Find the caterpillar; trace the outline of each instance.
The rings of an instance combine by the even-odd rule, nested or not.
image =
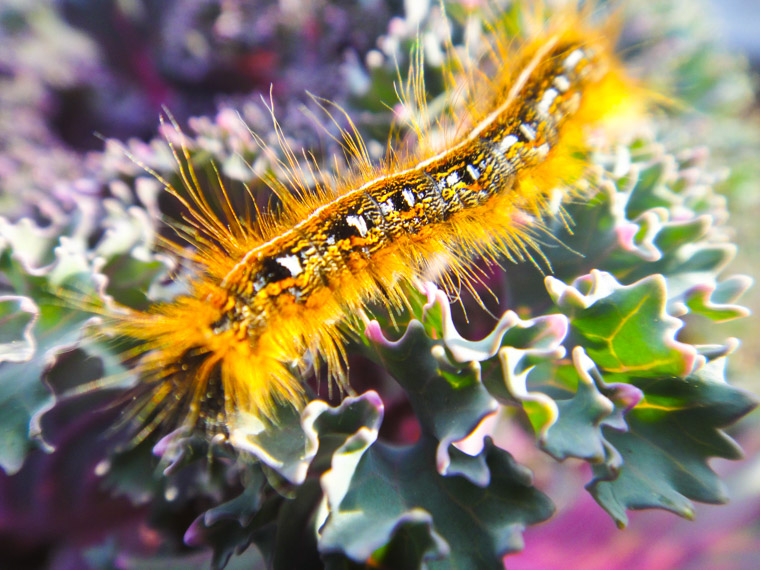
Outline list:
[[[201,423],[212,432],[224,433],[243,416],[276,423],[276,407],[284,402],[297,407],[306,401],[301,377],[310,362],[323,361],[332,380],[345,388],[345,331],[361,327],[354,316],[371,304],[382,303],[391,310],[405,305],[404,288],[422,276],[469,287],[479,278],[472,267],[478,257],[497,263],[502,259],[530,258],[540,250],[537,237],[546,218],[556,214],[555,196],[570,197],[586,172],[582,155],[591,148],[590,138],[612,133],[621,118],[635,118],[645,112],[640,89],[626,75],[616,57],[609,25],[594,26],[590,9],[570,8],[536,25],[528,40],[511,41],[495,26],[490,38],[492,48],[478,69],[464,67],[456,75],[467,100],[456,112],[459,134],[434,151],[424,138],[419,151],[384,165],[372,165],[363,142],[355,133],[346,134],[346,143],[357,158],[357,171],[305,192],[307,175],[299,171],[293,152],[286,148],[290,180],[278,184],[284,212],[278,217],[263,215],[251,223],[235,213],[223,188],[220,197],[225,216],[216,215],[189,162],[182,170],[188,197],[182,199],[196,232],[191,260],[197,270],[186,294],[142,311],[130,310],[112,317],[110,327],[116,335],[137,341],[143,392],[132,405],[144,423],[143,434],[171,419],[191,428]],[[413,72],[411,88],[421,105],[425,104],[421,74]]]

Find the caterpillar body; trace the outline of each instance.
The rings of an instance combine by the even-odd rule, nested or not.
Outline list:
[[[444,281],[470,283],[477,278],[470,268],[475,258],[527,257],[536,248],[535,231],[551,212],[550,203],[557,188],[566,195],[585,172],[581,154],[588,149],[590,132],[606,132],[621,116],[639,113],[640,98],[614,56],[610,39],[576,8],[543,26],[530,40],[518,46],[496,37],[497,50],[492,51],[495,75],[487,80],[475,73],[468,74],[467,92],[476,93],[459,121],[468,128],[444,148],[383,169],[375,168],[307,198],[286,197],[283,218],[248,227],[227,206],[228,221],[216,217],[190,171],[185,173],[192,197],[186,203],[197,228],[208,237],[196,239],[197,250],[193,258],[199,269],[188,294],[142,312],[133,311],[115,320],[115,332],[141,342],[139,371],[148,390],[135,406],[151,429],[174,414],[191,427],[202,421],[213,431],[224,432],[241,414],[273,420],[278,401],[300,405],[305,398],[300,375],[307,355],[324,360],[331,376],[343,382],[344,340],[340,327],[370,303],[381,301],[390,308],[404,304],[402,284],[437,272]],[[358,155],[364,156],[361,141],[352,141]]]

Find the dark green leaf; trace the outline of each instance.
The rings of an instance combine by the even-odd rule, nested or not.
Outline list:
[[[434,468],[437,441],[424,436],[417,444],[401,448],[375,443],[364,453],[356,468],[348,488],[322,530],[320,549],[323,553],[342,553],[354,561],[373,560],[383,564],[385,549],[401,526],[411,520],[426,525],[429,516],[433,518],[430,533],[420,533],[412,550],[425,561],[425,567],[431,569],[460,568],[503,569],[503,555],[522,548],[521,530],[525,525],[540,522],[552,514],[553,506],[547,497],[532,487],[530,473],[515,462],[509,454],[487,442],[482,453],[490,475],[488,486],[480,486],[461,476],[442,476]],[[329,498],[332,490],[329,486],[325,488]]]
[[[0,301],[0,362],[24,362],[32,358],[35,351],[35,340],[33,334],[34,326],[40,311],[30,298],[18,296],[1,296]]]
[[[696,352],[693,347],[676,340],[676,333],[684,324],[666,313],[667,289],[665,278],[659,275],[653,275],[628,286],[621,286],[611,274],[593,270],[590,275],[579,278],[570,287],[551,277],[547,277],[547,288],[560,309],[570,317],[572,326],[582,337],[585,350],[598,366],[606,371],[621,374],[633,374],[643,377],[656,377],[664,375],[684,375],[690,372],[694,364]]]
[[[686,517],[694,516],[691,500],[710,503],[721,503],[727,500],[725,488],[707,462],[712,457],[735,459],[741,458],[741,451],[733,440],[720,430],[749,412],[755,405],[754,399],[744,392],[728,385],[721,379],[725,358],[719,358],[688,378],[641,379],[634,382],[645,394],[645,399],[626,416],[629,430],[621,433],[606,428],[605,436],[623,456],[624,464],[618,471],[601,465],[595,471],[595,480],[588,486],[591,493],[621,526],[627,523],[626,509],[663,508]]]

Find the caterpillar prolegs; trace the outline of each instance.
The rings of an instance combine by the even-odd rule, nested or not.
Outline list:
[[[208,238],[196,241],[198,271],[188,294],[115,320],[114,331],[141,342],[139,371],[147,389],[135,408],[151,419],[147,430],[173,416],[191,427],[202,421],[214,431],[221,431],[239,413],[273,421],[279,401],[299,406],[305,401],[300,374],[306,357],[325,361],[330,375],[343,383],[344,327],[363,307],[379,301],[392,309],[404,303],[404,285],[431,274],[470,285],[477,278],[470,268],[476,258],[529,257],[538,247],[534,232],[551,213],[554,194],[568,195],[584,173],[583,153],[589,149],[590,136],[607,133],[621,117],[641,112],[641,97],[622,71],[604,29],[591,26],[588,15],[575,8],[538,26],[532,38],[515,44],[494,29],[487,67],[492,75],[465,69],[455,76],[472,96],[456,118],[462,133],[435,152],[422,152],[389,166],[367,167],[330,188],[318,188],[311,197],[285,197],[283,217],[249,227],[227,205],[227,220],[219,219],[195,181],[193,169],[183,170],[191,197],[186,201],[197,229]],[[363,160],[366,154],[361,140],[352,137],[347,142]],[[294,168],[295,187],[303,186]]]

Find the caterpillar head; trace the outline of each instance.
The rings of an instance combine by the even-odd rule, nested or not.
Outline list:
[[[237,418],[253,416],[274,423],[277,403],[285,401],[299,406],[303,400],[303,390],[300,382],[288,366],[276,358],[278,351],[266,345],[272,340],[250,334],[245,322],[230,318],[231,304],[227,292],[203,282],[194,284],[192,295],[182,296],[169,303],[158,304],[142,312],[132,311],[126,316],[117,318],[112,328],[119,336],[133,339],[140,344],[127,356],[139,356],[136,371],[140,379],[129,411],[141,427],[139,438],[143,438],[156,428],[165,426],[193,428],[201,427],[212,433],[228,433]]]

